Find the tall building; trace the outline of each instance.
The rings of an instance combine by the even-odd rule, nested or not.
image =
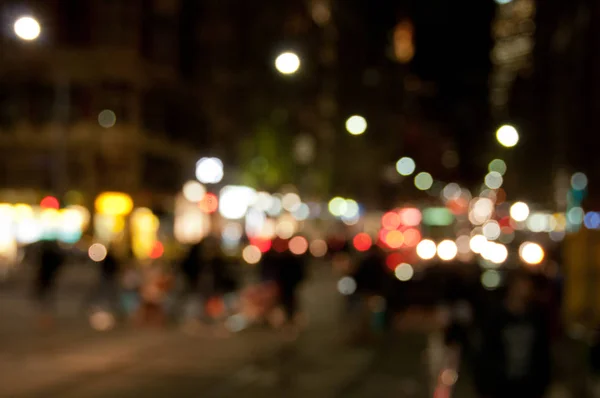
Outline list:
[[[535,5],[535,32],[533,36],[535,45],[531,54],[532,67],[529,73],[518,75],[512,85],[506,106],[506,116],[517,125],[521,133],[521,140],[515,150],[518,187],[525,199],[531,199],[548,207],[564,210],[572,173],[580,171],[586,173],[589,179],[587,200],[596,209],[600,204],[600,176],[595,172],[600,165],[596,153],[600,140],[595,132],[600,128],[598,117],[600,107],[598,33],[599,4],[591,0],[539,2]]]
[[[65,0],[61,1],[4,1],[0,7],[0,15],[4,29],[0,37],[0,47],[3,53],[0,68],[0,172],[1,201],[19,200],[23,192],[47,192],[62,196],[68,189],[82,192],[89,202],[100,191],[123,191],[142,198],[150,194],[169,194],[179,189],[186,174],[193,174],[193,165],[198,153],[194,148],[202,144],[203,126],[197,111],[197,99],[186,83],[184,63],[180,55],[181,5],[178,0],[94,0],[88,1]],[[14,22],[23,15],[35,16],[41,27],[41,34],[36,40],[24,41],[13,32]]]

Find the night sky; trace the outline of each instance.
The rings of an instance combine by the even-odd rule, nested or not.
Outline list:
[[[490,32],[495,6],[493,0],[464,0],[458,1],[436,0],[409,0],[405,1],[381,0],[370,1],[350,0],[365,20],[367,31],[368,54],[374,64],[384,57],[390,44],[390,33],[397,22],[408,17],[415,25],[416,54],[410,65],[410,71],[424,81],[435,83],[436,96],[424,109],[426,117],[445,126],[444,132],[455,144],[461,158],[460,177],[468,182],[480,179],[484,165],[482,161],[493,140],[488,97],[488,77],[491,70],[490,53],[493,44]]]

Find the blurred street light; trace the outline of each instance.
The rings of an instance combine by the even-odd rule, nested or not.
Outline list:
[[[530,265],[536,265],[540,264],[543,260],[545,256],[544,250],[539,244],[531,242],[525,242],[520,246],[519,251],[520,256],[522,260],[526,263]]]
[[[278,71],[282,74],[286,75],[290,75],[295,73],[299,70],[300,66],[300,59],[295,53],[291,52],[284,52],[277,57],[275,61],[275,66]]]
[[[41,32],[41,28],[40,25],[36,19],[30,16],[23,16],[16,20],[13,27],[15,33],[20,39],[28,41],[32,41],[38,38]]]
[[[503,146],[509,148],[514,147],[518,143],[519,139],[519,135],[517,131],[514,126],[508,125],[503,125],[498,129],[496,133],[496,137],[499,143]]]
[[[513,219],[514,220],[518,222],[522,222],[526,220],[529,216],[530,212],[529,206],[526,203],[522,202],[516,202],[511,206],[510,210],[510,214]]]
[[[219,183],[222,179],[224,174],[223,168],[223,164],[220,159],[212,157],[200,159],[196,164],[196,178],[201,182],[207,184],[215,184]]]
[[[403,176],[409,176],[415,171],[416,167],[415,161],[412,158],[408,157],[404,157],[400,159],[399,159],[396,164],[396,169],[399,174]]]
[[[367,127],[367,120],[363,117],[358,115],[354,115],[349,118],[346,122],[346,128],[349,133],[353,135],[361,135],[366,131]]]
[[[421,172],[415,176],[414,183],[417,188],[418,189],[423,191],[427,190],[431,188],[433,184],[433,178],[430,173],[425,172]]]

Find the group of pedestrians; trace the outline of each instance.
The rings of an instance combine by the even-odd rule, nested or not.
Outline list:
[[[255,273],[256,284],[241,291],[240,281],[241,271],[235,270],[230,259],[222,252],[220,239],[211,235],[190,247],[182,258],[172,266],[159,261],[141,265],[136,262],[131,254],[126,255],[110,247],[105,257],[97,264],[98,277],[83,302],[83,309],[86,313],[101,311],[111,313],[116,321],[131,321],[137,325],[165,326],[169,321],[177,324],[192,321],[207,324],[218,324],[234,313],[239,313],[252,321],[271,321],[274,314],[281,314],[281,324],[291,325],[295,323],[298,307],[297,291],[300,284],[305,278],[305,262],[302,256],[296,256],[287,249],[287,241],[276,242],[272,245],[286,250],[272,250],[265,254]],[[38,264],[34,287],[34,295],[40,310],[40,323],[44,326],[51,326],[55,311],[53,298],[59,274],[68,256],[56,241],[42,241],[39,246]],[[269,297],[268,303],[253,314],[242,305],[242,297],[256,309],[260,306],[258,296]]]
[[[515,269],[508,274],[505,290],[490,298],[479,296],[470,306],[471,310],[469,316],[458,317],[454,316],[446,335],[448,345],[460,347],[464,364],[472,376],[476,391],[481,398],[515,397],[540,398],[544,397],[549,387],[551,379],[551,353],[552,327],[541,299],[541,292],[536,284],[536,275],[524,269]]]
[[[429,264],[408,282],[399,281],[386,265],[386,251],[374,245],[370,250],[360,256],[350,270],[349,274],[357,285],[354,293],[348,296],[347,306],[350,324],[354,326],[354,341],[363,341],[366,335],[372,337],[384,329],[396,325],[392,320],[410,307],[433,308],[447,308],[445,337],[449,351],[461,353],[461,366],[470,375],[479,398],[543,398],[550,387],[552,360],[551,349],[553,341],[559,337],[558,313],[560,309],[559,284],[538,269],[532,270],[521,267],[509,267],[505,274],[503,286],[495,291],[487,291],[481,284],[481,270],[478,264],[460,263]]]

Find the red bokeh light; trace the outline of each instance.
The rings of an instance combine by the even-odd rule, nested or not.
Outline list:
[[[216,318],[220,316],[224,313],[226,309],[225,304],[222,298],[217,297],[213,297],[208,300],[206,304],[206,308],[205,308],[208,315],[213,318]]]
[[[210,214],[216,212],[218,208],[218,200],[217,196],[213,193],[207,193],[203,198],[198,204],[198,207],[204,212]]]
[[[467,201],[463,198],[459,198],[452,200],[448,201],[446,205],[449,210],[455,215],[465,214],[467,212],[468,208],[468,201]]]
[[[255,246],[258,247],[261,252],[261,253],[265,253],[269,251],[271,249],[272,245],[272,241],[268,239],[255,238],[251,238],[250,240],[250,244]]]
[[[51,196],[47,196],[42,199],[39,206],[45,209],[59,209],[60,205],[59,200],[55,197]]]
[[[498,222],[501,227],[511,227],[511,218],[507,216],[502,218],[498,221]]]
[[[273,250],[274,250],[279,253],[284,253],[288,248],[288,241],[280,238],[275,238],[277,239],[273,240],[272,245]]]
[[[164,252],[164,246],[160,241],[156,241],[151,251],[150,256],[151,259],[157,259],[163,256]]]
[[[416,246],[420,241],[421,239],[421,235],[420,231],[414,228],[410,228],[405,231],[404,232],[404,242],[407,246],[412,247]]]
[[[381,221],[383,228],[387,229],[388,230],[393,230],[397,229],[400,225],[401,221],[400,215],[398,213],[394,212],[388,212],[382,216],[382,220]]]
[[[395,271],[396,267],[404,261],[402,254],[397,252],[394,252],[389,254],[386,258],[386,265],[391,271]]]
[[[372,245],[372,240],[370,236],[366,233],[358,233],[353,239],[353,244],[357,251],[363,252],[366,251],[370,249]]]

